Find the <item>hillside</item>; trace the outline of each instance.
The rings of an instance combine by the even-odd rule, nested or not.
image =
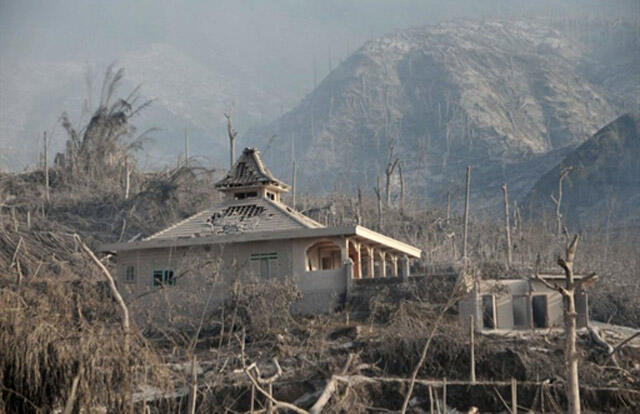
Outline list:
[[[563,199],[563,214],[568,220],[570,226],[582,227],[586,225],[604,225],[608,222],[623,226],[640,225],[640,163],[640,111],[624,115],[607,125],[566,157],[563,161],[541,178],[527,196],[525,204],[537,212],[541,211],[550,214],[554,206],[550,199],[550,194],[557,194],[558,180],[561,171],[567,167],[574,167],[564,182]]]
[[[259,85],[221,74],[219,68],[205,65],[169,44],[154,44],[146,47],[134,50],[118,59],[115,66],[125,68],[123,94],[140,85],[140,94],[143,99],[153,99],[153,104],[142,113],[137,126],[142,130],[158,128],[140,160],[145,168],[154,168],[166,164],[175,165],[177,157],[184,151],[183,137],[185,128],[189,129],[192,153],[202,162],[227,162],[224,112],[232,108],[240,131],[274,118],[281,113],[281,106],[286,98]],[[98,101],[106,64],[94,62],[91,66],[84,62],[70,61],[52,61],[44,62],[27,61],[14,64],[0,63],[0,169],[21,170],[24,166],[36,164],[40,151],[43,130],[49,130],[53,151],[61,151],[66,137],[59,125],[54,127],[62,112],[68,112],[73,122],[80,122],[85,104],[92,110]]]
[[[339,66],[297,107],[275,122],[260,135],[265,141],[275,133],[287,153],[293,136],[300,181],[305,188],[330,188],[337,182],[361,183],[370,188],[377,175],[382,175],[388,158],[389,142],[395,141],[395,154],[402,159],[412,192],[441,200],[447,191],[460,186],[467,163],[474,167],[474,198],[486,201],[500,194],[499,186],[505,179],[516,194],[524,194],[535,181],[558,161],[554,154],[578,145],[613,118],[618,110],[611,102],[606,91],[588,80],[576,69],[588,49],[584,44],[540,22],[490,22],[463,21],[400,31],[369,42]],[[267,162],[273,164],[278,155],[272,153]],[[280,174],[289,168],[285,163]],[[290,159],[288,154],[279,159]]]

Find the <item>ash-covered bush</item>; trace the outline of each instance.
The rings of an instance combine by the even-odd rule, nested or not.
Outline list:
[[[234,286],[231,304],[237,311],[240,322],[249,337],[254,340],[260,340],[272,335],[287,334],[295,322],[292,316],[291,308],[294,303],[302,298],[302,294],[294,281],[288,278],[259,280],[255,278],[248,280],[237,281]]]
[[[69,282],[50,280],[16,286],[2,277],[0,292],[0,390],[0,412],[48,413],[65,407],[70,398],[74,380],[77,384],[74,402],[75,412],[90,412],[101,407],[108,412],[121,412],[131,403],[135,385],[144,374],[140,367],[154,367],[146,377],[147,383],[162,387],[166,378],[156,356],[143,339],[134,334],[129,335],[127,345],[115,304],[100,284],[85,282]]]

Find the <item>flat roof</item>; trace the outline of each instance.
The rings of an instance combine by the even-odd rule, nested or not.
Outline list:
[[[354,237],[385,246],[390,249],[396,250],[418,259],[421,255],[421,250],[406,243],[394,239],[358,225],[349,226],[295,229],[243,233],[225,234],[197,237],[182,237],[167,239],[152,239],[130,242],[124,242],[104,244],[99,246],[99,251],[105,252],[172,247],[183,247],[214,244],[238,243],[260,241],[342,236],[349,237]]]

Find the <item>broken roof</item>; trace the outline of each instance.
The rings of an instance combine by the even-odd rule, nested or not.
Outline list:
[[[267,169],[263,163],[258,150],[252,147],[247,147],[223,179],[216,183],[216,188],[220,191],[236,190],[241,187],[251,187],[273,185],[284,191],[288,191],[289,187],[288,185],[274,177],[272,173]]]
[[[146,240],[191,238],[244,233],[313,228],[320,228],[325,226],[280,203],[264,198],[251,198],[242,200],[236,200],[219,204],[198,213],[145,239]]]

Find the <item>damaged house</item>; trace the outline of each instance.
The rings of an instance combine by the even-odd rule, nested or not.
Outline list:
[[[117,258],[118,283],[136,314],[160,315],[164,313],[179,312],[184,315],[197,312],[205,301],[219,302],[228,299],[234,280],[244,277],[256,277],[264,280],[272,278],[292,278],[304,296],[297,306],[299,311],[309,313],[330,311],[341,304],[353,279],[365,278],[408,277],[411,260],[421,257],[420,249],[358,225],[335,227],[327,227],[304,215],[282,202],[282,194],[290,190],[288,185],[274,177],[264,165],[256,148],[246,148],[225,177],[215,185],[224,196],[223,201],[143,240],[105,245],[101,250],[114,253]],[[203,285],[215,278],[220,286],[213,298],[202,297]]]
[[[459,302],[458,306],[460,322],[468,326],[472,316],[477,330],[510,329],[537,329],[559,327],[563,326],[563,299],[560,293],[549,288],[534,278],[527,279],[487,279],[478,281],[471,294]],[[578,327],[586,327],[588,323],[588,301],[586,292],[581,288],[576,290],[575,297]],[[540,277],[551,283],[564,283],[565,276],[558,274],[541,274]],[[576,280],[583,277],[576,275]]]

